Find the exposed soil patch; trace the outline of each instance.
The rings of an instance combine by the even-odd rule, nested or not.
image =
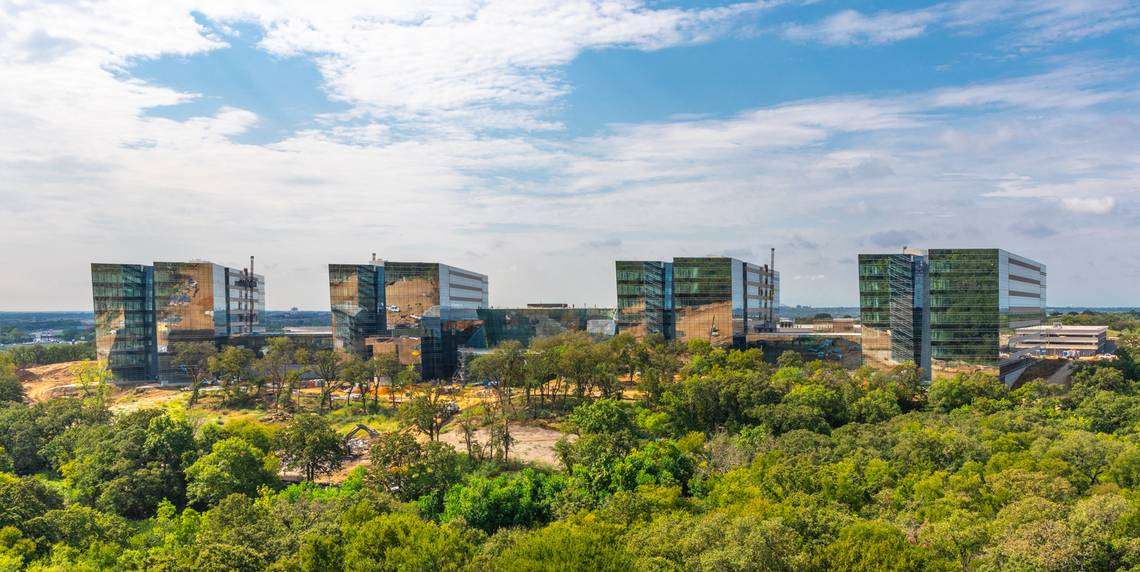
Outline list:
[[[75,371],[77,367],[90,362],[84,361],[75,361],[39,366],[34,366],[20,371],[19,373],[27,398],[36,402],[56,397],[76,394],[80,390],[75,385],[77,381]]]
[[[514,440],[510,450],[510,458],[550,467],[557,467],[559,463],[554,447],[557,442],[566,434],[556,430],[540,426],[518,425],[511,425],[510,432]],[[465,452],[466,448],[463,432],[457,428],[440,435],[440,441],[450,444],[458,451]],[[488,441],[489,431],[484,427],[476,432],[475,439],[483,444]],[[574,439],[575,435],[569,435],[569,439]]]

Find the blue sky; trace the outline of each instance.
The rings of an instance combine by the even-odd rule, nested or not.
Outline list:
[[[559,300],[577,304],[613,305],[613,259],[729,254],[760,261],[775,246],[783,277],[782,300],[789,304],[846,305],[856,303],[855,255],[903,247],[1000,246],[1048,265],[1050,305],[1140,305],[1140,247],[1139,3],[1126,0],[948,0],[941,2],[729,2],[561,1],[267,3],[202,1],[5,4],[0,71],[7,89],[0,96],[0,211],[6,264],[60,277],[47,288],[13,272],[0,276],[3,309],[69,309],[89,306],[88,262],[204,258],[232,265],[255,253],[269,283],[270,307],[327,307],[326,264],[365,259],[373,251],[388,259],[437,259],[490,275],[493,305]]]

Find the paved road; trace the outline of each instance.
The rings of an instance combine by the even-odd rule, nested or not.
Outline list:
[[[1067,361],[1064,365],[1050,376],[1046,381],[1048,384],[1059,385],[1064,385],[1068,383],[1074,366],[1075,361]]]

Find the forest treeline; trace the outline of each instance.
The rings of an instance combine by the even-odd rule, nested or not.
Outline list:
[[[83,360],[93,360],[97,357],[94,342],[78,342],[71,344],[30,344],[11,347],[0,351],[0,355],[6,355],[16,366],[20,368]]]
[[[496,393],[487,422],[462,411],[450,423],[492,428],[490,449],[471,440],[461,452],[437,440],[442,418],[435,393],[399,405],[400,430],[380,434],[371,446],[369,467],[356,469],[338,486],[320,486],[311,481],[338,469],[346,451],[325,407],[295,409],[289,421],[271,425],[243,418],[223,424],[201,423],[184,406],[111,414],[101,393],[29,404],[21,401],[11,359],[0,363],[0,535],[0,569],[59,570],[1082,570],[1140,569],[1140,384],[1140,335],[1122,336],[1117,361],[1080,365],[1070,389],[1033,381],[1011,391],[987,374],[963,375],[922,385],[913,367],[850,371],[788,353],[768,364],[759,352],[715,349],[699,342],[685,347],[620,338],[598,343],[576,335],[536,341],[534,348],[506,345],[473,362],[470,376]],[[510,427],[535,419],[560,425],[568,434],[556,447],[559,467],[526,466],[510,456]],[[286,485],[284,473],[303,481]]]

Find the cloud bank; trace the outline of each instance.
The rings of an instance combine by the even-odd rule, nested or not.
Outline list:
[[[7,3],[0,51],[0,210],[6,267],[27,270],[0,274],[0,297],[12,308],[81,308],[89,305],[88,262],[201,258],[236,264],[252,252],[269,278],[269,307],[327,306],[326,263],[365,259],[373,250],[390,259],[438,259],[490,274],[493,304],[510,305],[541,299],[604,305],[613,303],[613,259],[777,250],[786,303],[847,304],[855,302],[854,253],[910,245],[1005,246],[1050,264],[1051,301],[1080,301],[1087,293],[1080,275],[1095,264],[1113,268],[1116,281],[1140,276],[1136,260],[1115,254],[1140,243],[1136,191],[1140,187],[1135,62],[1092,55],[1047,61],[1040,69],[1004,78],[886,94],[858,94],[794,100],[719,114],[614,124],[589,134],[567,135],[560,111],[571,89],[564,68],[586,51],[619,49],[653,52],[749,35],[781,6],[762,2],[680,10],[641,2],[357,2],[331,10],[318,2],[145,2]],[[347,110],[315,117],[312,125],[267,144],[237,142],[261,121],[256,111],[225,105],[210,113],[178,120],[152,115],[153,109],[201,100],[200,94],[145,82],[130,73],[135,62],[221,51],[239,39],[244,25],[262,31],[257,48],[275,57],[311,59],[320,71],[323,91]],[[846,10],[817,23],[782,26],[794,39],[838,45],[889,44],[941,30],[960,33],[1023,13],[1009,33],[1009,45],[1089,37],[1126,26],[1136,11],[1130,3],[1089,1],[1076,7],[1063,3],[1010,3],[1005,11],[961,1],[910,12],[863,14]],[[1108,284],[1096,293],[1106,303],[1125,303],[1134,295]],[[52,289],[27,279],[28,275],[53,275]]]

